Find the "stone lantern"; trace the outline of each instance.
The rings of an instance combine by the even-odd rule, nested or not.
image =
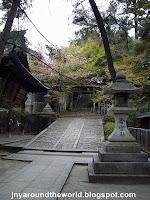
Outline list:
[[[115,128],[111,135],[108,137],[108,141],[116,142],[121,141],[119,142],[127,141],[125,142],[135,141],[135,139],[130,133],[127,127],[126,120],[127,122],[128,114],[136,110],[135,108],[130,108],[128,105],[128,99],[130,94],[135,92],[137,89],[135,86],[128,81],[127,81],[125,76],[123,72],[119,72],[116,76],[116,82],[112,84],[108,91],[110,94],[114,95],[114,104],[110,111],[113,113],[115,120]]]
[[[137,109],[128,107],[128,99],[130,94],[136,92],[137,88],[127,80],[123,72],[119,72],[116,76],[116,82],[112,84],[108,91],[109,94],[114,95],[114,101],[113,105],[109,111],[113,113],[115,120],[115,129],[108,138],[108,140],[102,143],[97,155],[93,156],[93,162],[89,164],[88,168],[89,182],[101,182],[101,183],[105,182],[112,183],[116,182],[120,183],[120,181],[126,181],[127,183],[132,182],[143,182],[150,182],[150,163],[148,160],[148,155],[141,151],[140,144],[137,143],[135,138],[131,135],[127,127],[126,120],[127,122],[128,114]]]
[[[42,111],[42,113],[49,114],[54,114],[54,113],[50,105],[50,96],[49,92],[45,95],[44,96],[46,105],[45,106]]]

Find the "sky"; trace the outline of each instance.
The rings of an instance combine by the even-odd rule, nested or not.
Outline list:
[[[79,29],[80,28],[72,24],[72,12],[73,8],[72,3],[73,0],[34,0],[33,7],[28,10],[27,13],[30,18],[46,38],[53,44],[59,46],[68,46],[71,39],[74,39],[75,33],[75,31]],[[20,22],[20,26],[26,28],[27,30],[26,36],[29,41],[32,45],[32,48],[35,49],[39,48],[39,49],[43,48],[46,44],[48,44],[39,34],[28,20],[27,20]],[[98,5],[100,5],[100,9],[103,10],[107,8],[109,0],[97,0]]]
[[[59,47],[64,47],[69,46],[69,41],[73,40],[75,36],[75,31],[79,30],[79,27],[73,24],[72,23],[73,16],[72,15],[73,5],[74,0],[33,0],[33,6],[26,11],[29,17],[40,31],[50,42],[52,44]],[[24,20],[20,20],[19,24],[19,28],[20,30],[24,29],[27,30],[26,35],[27,38],[30,44],[30,48],[41,51],[45,52],[45,45],[49,44],[35,29],[31,23],[26,19]],[[110,0],[94,0],[97,4],[100,11],[103,11],[107,9],[109,4]],[[18,29],[17,20],[14,20],[13,28]],[[129,33],[130,37],[134,35],[134,31],[132,29]],[[3,29],[4,23],[1,27],[0,25],[0,31],[4,30]],[[85,1],[89,4],[89,0]],[[0,16],[1,17],[2,16],[2,12],[1,11]]]
[[[32,8],[28,11],[28,15],[37,27],[42,33],[52,44],[60,46],[68,46],[69,42],[69,40],[73,38],[74,37],[74,33],[76,29],[71,23],[72,6],[70,2],[67,2],[67,0],[42,0],[44,1],[38,0],[34,0],[34,3]],[[33,27],[31,23],[29,23],[26,25],[28,29],[26,36],[33,44],[38,45],[46,42],[42,38]]]
[[[79,27],[73,24],[72,23],[73,16],[72,15],[73,5],[74,0],[34,0],[33,2],[33,6],[26,11],[29,17],[40,31],[52,44],[57,46],[60,47],[64,47],[69,46],[69,41],[71,41],[75,36],[75,31],[79,30]],[[27,30],[26,35],[27,38],[29,42],[32,49],[41,51],[45,51],[45,45],[49,43],[43,39],[41,35],[37,32],[31,23],[26,19],[22,20],[19,20],[19,28],[20,30],[24,29]],[[95,0],[101,12],[107,9],[110,0]],[[12,29],[17,29],[18,31],[18,22],[15,18]],[[4,25],[0,26],[0,31],[4,30],[3,29]],[[0,16],[1,18],[3,13],[1,11]],[[88,0],[85,1],[88,3]]]

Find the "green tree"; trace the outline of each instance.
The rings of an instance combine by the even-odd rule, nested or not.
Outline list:
[[[50,62],[52,58],[53,59],[56,67],[55,68],[65,75],[67,75],[72,78],[77,80],[81,80],[81,82],[89,82],[92,77],[102,77],[108,79],[108,77],[105,72],[105,68],[107,67],[107,61],[104,49],[102,43],[99,39],[98,37],[94,36],[93,37],[89,37],[87,38],[89,39],[80,41],[80,43],[76,43],[76,41],[72,41],[69,46],[61,50],[61,57],[57,57],[60,59],[56,59],[57,55],[57,53],[53,57],[53,54],[51,54],[51,48],[50,51]]]
[[[83,27],[82,28],[79,33],[83,33],[81,35],[83,39],[85,39],[91,34],[93,34],[93,28],[91,24],[93,24],[95,28],[95,24],[97,24],[95,31],[94,32],[96,36],[96,34],[98,35],[100,34],[102,39],[106,56],[108,65],[109,72],[111,77],[112,81],[115,81],[116,72],[115,71],[113,63],[113,59],[111,53],[109,42],[103,19],[101,13],[100,13],[96,4],[94,0],[89,0],[89,3],[92,9],[92,14],[91,16],[90,12],[84,10],[83,3],[82,1],[77,1],[76,5],[75,3],[75,8],[74,15],[75,13],[74,22],[79,25]],[[92,23],[95,19],[96,23]],[[94,15],[94,19],[93,17]]]
[[[139,37],[139,32],[142,26],[144,19],[145,21],[148,17],[148,10],[150,6],[150,2],[147,0],[116,0],[112,2],[117,2],[118,7],[120,7],[122,8],[122,12],[121,13],[125,16],[123,17],[127,17],[127,21],[130,22],[132,21],[132,27],[130,28],[134,28],[135,32],[135,39],[138,39]]]
[[[94,0],[89,0],[89,2],[93,11],[94,15],[96,19],[101,36],[103,43],[106,56],[108,65],[109,72],[111,77],[111,80],[114,82],[116,78],[116,72],[114,67],[113,60],[110,48],[110,46],[106,30],[104,26],[103,18],[102,17]]]
[[[94,18],[93,12],[89,9],[89,5],[83,1],[76,1],[73,6],[74,7],[73,12],[73,24],[77,25],[81,28],[79,30],[75,32],[76,37],[76,41],[79,42],[82,40],[86,40],[89,36],[94,35],[98,35],[99,32],[95,17]]]

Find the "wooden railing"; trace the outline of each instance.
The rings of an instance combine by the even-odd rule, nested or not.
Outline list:
[[[145,149],[149,149],[150,151],[150,129],[145,129],[139,128],[129,127],[129,129],[132,135],[136,138],[137,142],[141,144],[144,148]]]

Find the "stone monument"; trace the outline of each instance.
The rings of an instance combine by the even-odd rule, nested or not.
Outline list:
[[[133,111],[137,109],[133,108],[129,108],[128,102],[129,94],[136,92],[137,88],[127,80],[123,72],[119,72],[116,76],[116,82],[112,84],[112,86],[108,89],[108,93],[114,96],[114,103],[110,110],[113,114],[115,119],[115,129],[108,138],[108,140],[102,143],[102,148],[98,150],[98,155],[93,157],[93,163],[88,165],[89,182],[107,182],[114,181],[112,182],[121,181],[125,181],[129,182],[133,181],[146,182],[150,182],[150,162],[148,162],[148,155],[141,151],[140,144],[137,143],[135,138],[131,135],[127,127],[126,120],[127,122],[128,114]]]
[[[55,115],[55,111],[54,113],[50,105],[50,96],[51,95],[47,94],[45,95],[44,96],[46,105],[45,106],[42,111],[43,115],[44,113],[47,114]]]

